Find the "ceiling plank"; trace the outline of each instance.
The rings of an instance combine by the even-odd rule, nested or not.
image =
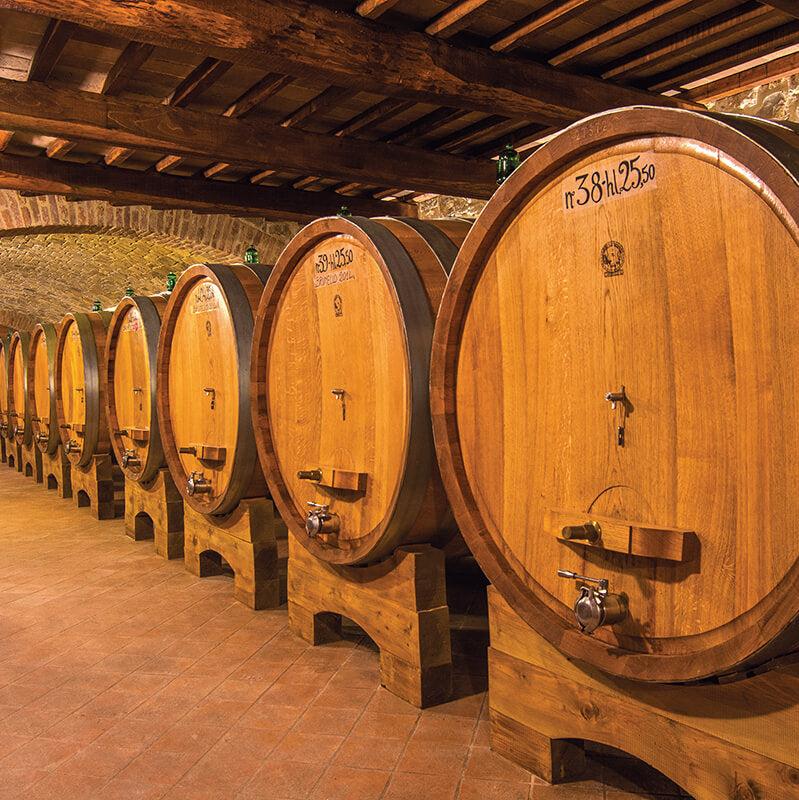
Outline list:
[[[764,4],[770,6],[774,9],[793,17],[799,19],[799,4],[797,4],[796,0],[763,0]]]
[[[468,25],[471,20],[472,15],[479,11],[490,0],[459,0],[433,19],[424,29],[427,34],[441,38],[446,38],[453,35]]]
[[[601,74],[607,79],[625,77],[645,69],[648,70],[662,62],[696,50],[698,46],[715,41],[720,37],[746,31],[754,25],[760,23],[774,12],[754,0],[744,5],[722,13],[624,57]]]
[[[672,106],[684,103],[593,78],[562,72],[549,66],[480,49],[459,47],[420,32],[391,28],[323,5],[295,0],[239,0],[223,3],[212,0],[171,0],[153,14],[151,3],[123,3],[105,0],[0,0],[0,7],[59,17],[140,41],[191,51],[201,50],[217,58],[272,71],[298,75],[311,75],[330,84],[489,113],[504,111],[509,116],[557,124],[612,107],[644,103]],[[385,53],[397,54],[396,58],[386,58]]]
[[[36,158],[27,158],[0,154],[0,187],[47,194],[69,195],[123,203],[151,205],[163,204],[198,211],[233,214],[247,213],[269,218],[301,220],[336,213],[341,203],[341,197],[332,192],[303,192],[281,188],[277,189],[140,172],[127,169],[118,169]],[[386,214],[408,214],[415,216],[415,207],[404,203],[393,204],[368,198],[353,198],[351,204],[353,213],[371,216]]]
[[[672,19],[677,16],[709,2],[711,0],[653,0],[653,1],[593,31],[555,52],[547,59],[552,66],[562,66],[601,47],[607,47],[637,34],[645,29],[651,29]]]
[[[654,91],[663,91],[679,89],[688,84],[768,55],[788,47],[799,44],[799,21],[792,23],[784,24],[763,33],[698,58],[648,79],[647,83]]]
[[[685,91],[681,96],[699,102],[715,100],[753,88],[796,74],[799,70],[799,51],[784,56],[709,82]]]
[[[524,39],[534,34],[539,34],[560,25],[597,2],[599,0],[553,0],[550,3],[527,16],[517,23],[502,31],[491,41],[490,48],[495,52],[508,51],[521,45]]]
[[[76,28],[75,24],[58,19],[51,19],[46,29],[42,39],[32,60],[27,80],[38,81],[46,81],[50,75],[62,52]]]
[[[189,156],[210,161],[221,160],[255,170],[266,167],[345,180],[355,180],[465,196],[484,197],[491,195],[492,164],[486,162],[413,148],[291,129],[259,120],[255,123],[159,104],[148,104],[104,97],[96,93],[4,79],[0,79],[0,129],[21,130],[57,137],[99,142],[118,147]]]

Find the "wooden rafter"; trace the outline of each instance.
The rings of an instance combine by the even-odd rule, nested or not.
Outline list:
[[[768,55],[788,47],[799,44],[799,20],[795,23],[789,23],[698,58],[655,76],[647,82],[653,91],[662,91],[678,89],[688,84]]]
[[[399,0],[363,0],[355,7],[355,12],[364,18],[375,19],[388,11],[396,5]]]
[[[554,66],[561,66],[603,47],[608,47],[622,40],[636,35],[646,29],[650,29],[667,22],[679,15],[692,10],[711,1],[709,0],[651,0],[653,1],[622,16],[574,41],[552,54],[547,61]]]
[[[795,18],[799,19],[799,4],[794,0],[763,0],[764,4]]]
[[[42,39],[32,60],[28,75],[28,80],[35,81],[43,81],[47,80],[63,50],[74,32],[76,25],[72,23],[57,19],[51,19],[46,29]]]
[[[32,131],[51,136],[99,142],[119,147],[188,156],[209,161],[218,159],[253,170],[268,167],[344,180],[358,180],[466,196],[487,196],[491,194],[492,172],[491,163],[378,142],[360,142],[355,139],[318,134],[262,122],[254,124],[242,119],[231,119],[161,104],[136,103],[82,91],[2,79],[0,83],[0,129]]]
[[[350,136],[378,123],[384,122],[410,109],[415,105],[413,101],[406,101],[394,98],[388,98],[362,112],[334,130],[333,135],[338,136]]]
[[[518,120],[509,120],[506,116],[492,115],[475,122],[468,126],[448,134],[432,143],[433,149],[455,151],[459,148],[463,148],[490,132],[499,129],[508,129],[518,125]]]
[[[184,107],[198,98],[227,72],[233,63],[210,57],[205,59],[190,72],[162,102],[163,105],[177,108]],[[118,165],[124,162],[135,152],[134,148],[118,147],[112,147],[107,152],[104,158],[106,165]]]
[[[83,25],[126,35],[131,39],[187,50],[202,50],[217,58],[271,71],[301,75],[310,73],[330,84],[488,113],[507,108],[522,118],[557,124],[615,106],[634,104],[681,105],[679,101],[587,77],[566,73],[535,62],[474,48],[463,48],[419,32],[392,28],[321,5],[293,0],[242,0],[221,4],[212,0],[173,0],[154,15],[150,3],[120,3],[113,0],[72,0],[67,5],[60,0],[0,0],[0,6],[78,21]],[[385,53],[398,54],[395,58],[385,58]]]
[[[123,90],[134,74],[145,62],[155,49],[152,45],[135,42],[130,42],[122,51],[107,75],[100,93],[109,96],[118,94]],[[47,158],[59,158],[65,156],[74,149],[77,144],[74,140],[59,138],[51,142],[46,149]]]
[[[472,16],[486,5],[489,0],[459,0],[433,19],[425,28],[425,33],[442,38],[454,35],[471,21]]]
[[[799,51],[743,70],[717,79],[685,91],[682,96],[695,101],[700,102],[715,100],[783,78],[796,74],[799,70]]]
[[[0,154],[0,187],[46,194],[56,194],[111,201],[116,203],[186,208],[190,210],[232,214],[253,214],[270,218],[299,220],[335,213],[340,205],[340,197],[332,192],[301,192],[293,190],[267,188],[140,172],[134,170],[52,161],[42,158],[27,158]],[[415,215],[415,208],[406,204],[392,204],[368,198],[352,198],[352,212],[370,216],[382,214],[402,214]]]
[[[665,61],[690,52],[699,45],[717,40],[719,37],[749,30],[753,25],[762,23],[773,11],[752,0],[743,6],[719,14],[685,30],[666,38],[625,57],[602,73],[604,78],[617,78],[633,74],[643,69],[650,69]]]
[[[416,120],[407,124],[398,130],[384,137],[383,141],[398,144],[418,143],[425,135],[438,128],[469,115],[470,112],[451,108],[442,108],[431,112]]]
[[[553,0],[544,7],[534,12],[496,36],[490,44],[491,49],[496,52],[508,51],[522,44],[525,39],[532,35],[541,33],[565,22],[592,5],[596,4],[599,0]]]

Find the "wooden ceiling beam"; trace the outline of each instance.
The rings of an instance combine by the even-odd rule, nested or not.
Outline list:
[[[233,214],[247,213],[269,218],[302,220],[336,213],[340,205],[340,197],[332,192],[311,192],[250,186],[242,184],[203,180],[66,162],[55,162],[42,158],[27,158],[0,154],[0,187],[44,194],[69,195],[121,203],[156,205],[162,204],[198,211]],[[353,198],[352,212],[368,216],[384,214],[415,215],[415,207],[404,203],[388,203],[370,198]]]
[[[764,4],[770,6],[776,10],[793,17],[799,20],[799,4],[797,4],[796,0],[763,0]]]
[[[0,8],[8,8],[66,19],[132,39],[186,51],[202,51],[218,59],[271,71],[313,76],[334,85],[487,113],[505,112],[509,116],[557,124],[612,107],[644,103],[672,106],[685,104],[639,90],[564,72],[530,60],[490,52],[486,49],[459,47],[421,32],[393,28],[319,4],[293,0],[243,0],[221,3],[216,0],[171,0],[154,13],[152,4],[95,0],[0,0]]]
[[[518,121],[497,115],[491,115],[475,122],[464,128],[455,131],[435,141],[431,145],[432,149],[453,150],[464,147],[489,132],[497,128],[508,128],[518,125]]]
[[[165,105],[131,102],[78,90],[0,79],[0,129],[28,131],[50,136],[98,142],[115,147],[182,155],[207,161],[222,160],[254,171],[266,167],[343,180],[355,180],[465,196],[489,196],[491,192],[491,163],[413,148],[313,133],[258,121],[253,123],[243,119],[232,119]]]
[[[107,74],[101,90],[101,94],[109,96],[117,95],[122,92],[138,70],[139,70],[152,54],[155,49],[153,45],[134,41],[127,44],[118,57]]]
[[[608,47],[626,38],[632,37],[646,29],[652,29],[656,26],[667,22],[679,15],[708,3],[711,0],[654,0],[648,4],[620,17],[561,48],[547,59],[552,66],[562,66],[594,51],[602,47]]]
[[[175,107],[183,107],[196,100],[225,74],[233,66],[231,62],[209,57],[205,59],[190,72],[178,85],[168,97],[163,100],[163,104]]]
[[[648,70],[662,62],[696,50],[697,47],[716,40],[720,37],[747,31],[755,24],[760,24],[774,11],[761,5],[756,0],[752,0],[743,6],[724,12],[624,57],[602,73],[603,78],[612,79],[629,76],[644,69]]]
[[[450,108],[442,108],[431,112],[414,121],[407,124],[396,131],[383,137],[383,141],[404,145],[420,141],[425,135],[438,128],[469,115],[471,112]]]
[[[28,80],[37,81],[46,81],[55,66],[65,47],[75,30],[77,26],[73,23],[57,19],[51,19],[46,29],[42,39],[32,60],[28,75]]]
[[[683,92],[681,96],[694,101],[701,102],[715,100],[772,82],[796,74],[799,70],[799,51],[711,81]]]
[[[788,47],[799,44],[799,21],[792,23],[784,24],[758,35],[708,54],[649,78],[647,83],[653,91],[677,90],[688,84],[768,55]]]
[[[387,12],[397,4],[400,0],[363,0],[356,6],[355,11],[359,16],[370,19],[375,19]]]
[[[472,16],[486,5],[490,0],[459,0],[433,19],[424,29],[427,34],[441,38],[446,38],[455,34],[468,25]]]
[[[372,125],[386,121],[410,109],[416,104],[412,101],[406,101],[394,98],[388,98],[362,112],[334,130],[332,135],[339,136],[350,136]]]
[[[554,0],[550,3],[527,16],[517,23],[502,31],[490,42],[490,49],[495,52],[507,52],[521,45],[526,38],[535,34],[539,34],[551,29],[567,21],[598,2],[598,0]]]

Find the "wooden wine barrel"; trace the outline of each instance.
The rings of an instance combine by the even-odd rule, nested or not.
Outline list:
[[[157,357],[158,410],[164,453],[172,477],[186,500],[196,510],[207,515],[223,515],[232,511],[243,498],[266,496],[266,486],[258,463],[249,407],[250,387],[249,371],[254,315],[270,267],[263,265],[232,265],[198,264],[185,271],[178,280],[164,313]]]
[[[106,352],[105,375],[107,390],[107,413],[112,445],[118,462],[128,480],[143,483],[150,483],[164,463],[164,458],[156,405],[156,379],[157,351],[162,317],[169,297],[163,295],[126,297],[119,303],[109,324]]]
[[[435,465],[429,409],[428,379],[431,340],[436,310],[459,245],[469,228],[466,222],[433,223],[415,220],[331,217],[315,221],[299,232],[280,256],[262,298],[257,317],[253,361],[253,411],[259,455],[273,497],[286,524],[303,546],[322,560],[340,564],[362,564],[380,560],[402,544],[431,543],[443,546],[457,534]]]
[[[30,344],[30,333],[21,331],[14,331],[11,336],[8,348],[8,407],[9,429],[12,438],[19,445],[30,445],[32,441],[31,414],[31,408],[28,402],[28,356]]]
[[[81,467],[89,466],[93,457],[111,453],[105,403],[106,385],[103,369],[107,331],[112,311],[67,313],[60,325],[55,358],[55,376],[57,411],[59,430],[64,451],[72,464]]]
[[[436,446],[444,482],[464,537],[492,583],[521,617],[563,653],[619,676],[649,681],[688,682],[721,675],[735,676],[799,647],[799,540],[794,531],[799,512],[799,460],[795,458],[799,421],[799,183],[799,136],[789,128],[748,119],[642,107],[603,113],[572,126],[530,156],[494,195],[461,249],[443,299],[434,339],[431,390]],[[578,576],[608,581],[606,602],[600,602],[603,587]]]
[[[40,451],[50,455],[55,453],[60,442],[56,399],[55,378],[55,357],[58,335],[56,328],[52,323],[43,322],[36,325],[31,335],[28,362],[28,400],[31,410],[31,424],[33,440]]]
[[[10,334],[6,335],[0,335],[0,438],[7,439],[11,437],[8,415],[8,347],[10,340]]]

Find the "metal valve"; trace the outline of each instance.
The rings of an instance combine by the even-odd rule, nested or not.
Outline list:
[[[306,520],[306,531],[309,537],[313,538],[321,534],[328,534],[337,533],[340,528],[340,520],[338,516],[330,513],[328,505],[308,501],[307,505],[311,507],[308,513]]]
[[[572,571],[560,569],[557,574],[560,577],[582,581],[595,586],[583,584],[579,588],[580,593],[575,603],[574,608],[575,618],[582,633],[591,634],[598,628],[605,625],[613,625],[625,619],[628,613],[628,605],[626,596],[608,593],[608,579],[598,579],[580,575]]]
[[[44,442],[48,441],[50,435],[44,432],[40,432],[36,434],[36,441],[40,442]]]
[[[583,524],[566,526],[562,527],[561,535],[563,539],[572,540],[595,542],[601,538],[601,528],[598,522],[592,521]]]
[[[16,424],[13,430],[13,436],[23,436],[25,431],[24,425],[21,426]]]
[[[8,423],[6,422],[0,422],[0,431],[4,433],[8,430]]]
[[[309,470],[302,470],[298,471],[297,475],[298,479],[311,481],[318,482],[322,480],[323,475],[321,469],[313,469]]]
[[[121,462],[123,468],[135,468],[141,466],[141,460],[135,449],[127,449],[123,451]]]
[[[200,494],[208,494],[212,492],[212,487],[210,481],[206,479],[202,472],[192,472],[187,481],[187,492],[189,496],[192,496]]]
[[[607,392],[604,397],[605,400],[611,403],[611,409],[614,410],[617,408],[617,404],[626,402],[627,398],[626,395],[625,386],[622,385],[619,391],[615,392]]]
[[[74,452],[79,453],[81,449],[79,443],[75,440],[69,440],[64,447],[65,453],[70,454]]]

